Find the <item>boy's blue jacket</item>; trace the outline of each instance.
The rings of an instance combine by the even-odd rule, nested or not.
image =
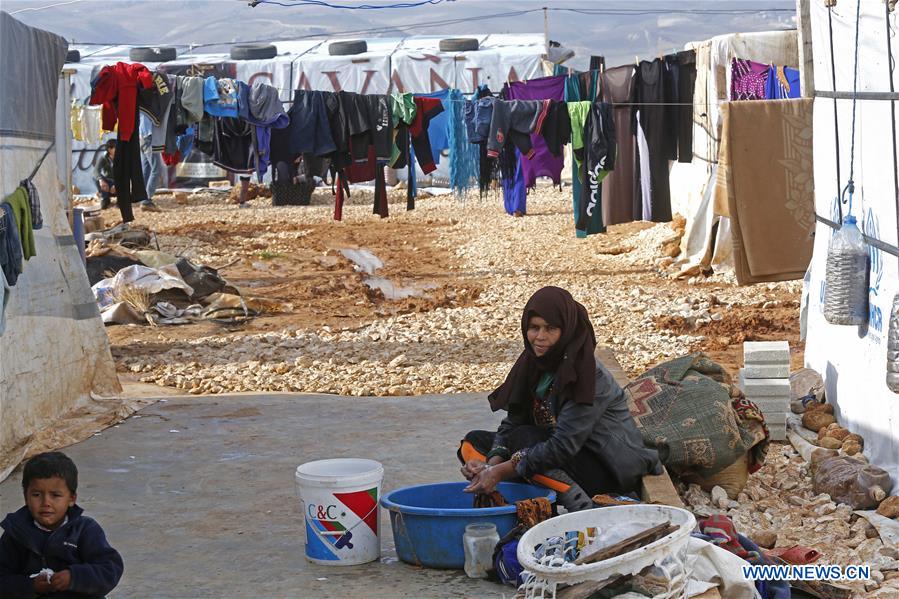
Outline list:
[[[53,532],[48,533],[37,528],[26,506],[8,515],[0,524],[4,531],[0,540],[0,599],[35,598],[31,575],[46,567],[58,572],[65,569],[71,570],[71,584],[69,590],[42,596],[58,599],[69,598],[103,597],[115,588],[123,574],[124,566],[120,554],[110,546],[100,525],[90,517],[82,516],[83,509],[76,505],[67,510],[68,522]]]

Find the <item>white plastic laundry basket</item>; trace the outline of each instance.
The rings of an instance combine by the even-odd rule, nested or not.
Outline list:
[[[602,582],[622,575],[638,575],[645,569],[656,566],[651,575],[654,581],[667,580],[667,587],[654,595],[656,599],[682,597],[689,574],[686,557],[686,552],[689,536],[696,524],[694,516],[684,509],[658,505],[635,505],[606,507],[562,515],[545,521],[528,530],[520,539],[517,550],[517,557],[523,568],[532,575],[525,587],[527,597],[554,597],[556,588],[560,584],[570,585],[588,581]],[[595,549],[606,547],[666,521],[678,527],[676,531],[650,544],[619,556],[591,564],[577,565],[566,563],[558,567],[543,565],[535,557],[536,548],[552,537],[564,537],[568,531],[586,532],[588,528],[595,528],[597,537]]]

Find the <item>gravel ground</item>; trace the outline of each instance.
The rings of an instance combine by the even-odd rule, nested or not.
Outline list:
[[[272,261],[290,267],[311,237],[367,232],[367,248],[377,255],[393,252],[384,267],[403,262],[407,283],[440,281],[444,301],[407,310],[391,308],[392,302],[357,289],[353,301],[364,313],[348,325],[316,324],[298,316],[263,332],[198,329],[195,334],[164,326],[148,340],[146,328],[135,336],[133,327],[110,327],[114,353],[122,371],[136,373],[141,380],[199,393],[254,391],[320,392],[364,396],[488,391],[500,383],[520,350],[519,314],[529,295],[544,284],[564,287],[588,308],[599,342],[611,347],[628,373],[633,376],[660,361],[698,349],[738,349],[747,336],[739,319],[731,325],[736,336],[707,335],[702,329],[727,324],[736,314],[782,309],[773,339],[797,334],[800,281],[738,287],[727,273],[678,281],[665,247],[679,236],[671,224],[633,223],[611,227],[609,234],[575,239],[568,191],[542,186],[528,195],[528,216],[514,219],[503,212],[500,198],[456,200],[448,196],[419,199],[417,210],[406,212],[404,191],[391,192],[391,217],[385,222],[371,214],[370,194],[355,192],[340,224],[331,220],[330,194],[317,192],[312,207],[272,207],[260,199],[252,209],[242,211],[213,195],[180,207],[161,196],[162,213],[140,213],[139,222],[157,231],[162,249],[213,265],[236,260],[252,262],[243,238],[221,237],[217,231],[251,236],[255,247],[285,254]],[[331,291],[308,300],[327,313]],[[418,258],[430,260],[426,269],[415,269]],[[679,326],[669,325],[673,315]]]
[[[890,543],[884,543],[872,525],[865,519],[853,514],[851,506],[833,502],[828,494],[815,495],[807,464],[791,445],[774,443],[770,448],[764,466],[749,477],[746,486],[735,502],[728,502],[724,508],[714,505],[709,493],[702,492],[696,484],[681,488],[684,499],[699,517],[715,513],[725,513],[734,521],[737,531],[759,542],[767,537],[777,548],[801,545],[817,550],[823,556],[815,563],[844,566],[853,565],[870,565],[872,581],[847,583],[853,590],[853,596],[883,599],[899,597],[899,549]]]

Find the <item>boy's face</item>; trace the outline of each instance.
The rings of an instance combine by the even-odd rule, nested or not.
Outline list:
[[[34,520],[42,526],[52,530],[56,529],[64,519],[68,508],[74,505],[76,500],[76,494],[70,491],[64,479],[60,477],[52,477],[50,478],[40,478],[31,480],[25,493],[26,504]]]

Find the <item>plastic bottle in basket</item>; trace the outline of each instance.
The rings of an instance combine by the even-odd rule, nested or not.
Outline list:
[[[868,319],[868,249],[854,216],[850,215],[845,219],[842,227],[833,237],[830,243],[826,265],[825,286],[826,286],[823,312],[826,320],[831,324],[844,325],[863,325]]]
[[[476,523],[467,525],[463,537],[465,561],[464,569],[469,578],[486,578],[488,569],[492,568],[492,560],[494,549],[499,540],[499,536],[495,525],[491,523]]]
[[[886,382],[889,389],[895,393],[899,393],[899,293],[894,297],[888,329],[887,366]]]

